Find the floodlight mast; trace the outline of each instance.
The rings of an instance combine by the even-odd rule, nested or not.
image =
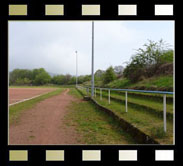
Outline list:
[[[92,73],[91,86],[91,96],[93,99],[94,95],[94,21],[92,21],[92,66],[91,64],[92,68]]]
[[[76,55],[76,86],[77,88],[78,80],[78,58],[77,51],[75,51]]]

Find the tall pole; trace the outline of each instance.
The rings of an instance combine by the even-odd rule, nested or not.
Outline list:
[[[76,86],[77,88],[78,80],[78,58],[77,51],[75,51],[76,55]]]
[[[91,86],[91,97],[94,97],[94,21],[92,21],[92,73]]]

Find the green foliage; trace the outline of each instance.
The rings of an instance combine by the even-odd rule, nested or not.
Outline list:
[[[51,81],[53,84],[61,85],[64,84],[64,75],[56,75],[55,77],[54,75]]]
[[[106,85],[106,87],[113,88],[120,88],[118,89],[123,88],[124,88],[128,87],[131,83],[128,79],[124,78],[120,79],[118,79],[111,82]]]
[[[103,82],[106,84],[116,79],[116,76],[114,70],[112,66],[110,66],[106,71],[104,74]]]
[[[30,70],[26,69],[15,69],[11,72],[10,73],[10,78],[9,76],[10,84],[11,85],[33,85],[31,84],[36,85],[42,85],[50,83],[51,79],[50,75],[46,72],[44,68],[41,68],[39,69]]]
[[[171,75],[166,75],[168,76],[159,75],[161,76],[156,76],[149,78],[145,78],[144,80],[136,82],[137,83],[132,83],[129,79],[125,78],[118,79],[111,82],[107,84],[103,85],[103,87],[113,88],[124,89],[128,88],[130,89],[134,89],[151,90],[169,91],[173,91],[173,76]],[[94,84],[98,84],[98,80],[97,82]]]
[[[163,53],[160,57],[161,63],[173,63],[173,50],[167,50],[167,51]]]
[[[16,85],[30,85],[32,81],[27,78],[17,78],[15,82]]]
[[[64,75],[57,75],[53,77],[51,81],[53,84],[62,85],[72,85],[76,84],[76,77],[74,76],[72,76],[68,74]],[[82,84],[82,83],[87,81],[91,79],[89,78],[92,76],[87,75],[85,76],[78,76],[78,84]]]
[[[44,85],[50,83],[51,78],[49,74],[46,72],[42,72],[38,74],[37,74],[35,78],[34,83],[36,85]]]
[[[31,80],[32,79],[32,72],[31,70],[23,69],[17,69],[13,70],[11,73],[10,71],[10,75],[9,79],[10,85],[13,84],[21,83],[22,85],[25,81],[25,84],[29,83],[27,82],[31,83],[31,81],[30,82],[27,80]]]
[[[161,40],[158,42],[156,42],[149,40],[149,43],[145,44],[144,45],[145,49],[141,48],[138,49],[136,54],[132,57],[130,62],[127,66],[124,71],[124,76],[133,82],[136,82],[141,80],[146,77],[152,77],[156,72],[160,66],[161,65],[164,63],[171,62],[172,64],[173,60],[173,50],[171,50],[167,47],[170,47],[162,40]]]

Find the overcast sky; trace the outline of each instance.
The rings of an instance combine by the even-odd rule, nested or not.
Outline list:
[[[26,69],[41,68],[41,67],[45,68],[48,72],[58,74],[70,74],[75,75],[76,71],[76,60],[75,51],[78,50],[78,75],[91,74],[91,45],[92,41],[91,30],[91,21],[24,21],[11,21],[9,24],[9,70],[11,71],[16,68]],[[174,47],[174,21],[95,21],[95,70],[100,69],[104,70],[110,66],[125,65],[124,63],[129,60],[131,56],[135,54],[135,50],[141,47],[149,39],[155,41],[162,39]]]

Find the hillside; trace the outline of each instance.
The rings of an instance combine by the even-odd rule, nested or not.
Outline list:
[[[151,90],[168,91],[173,91],[173,77],[172,75],[168,75],[166,76],[155,76],[147,79],[141,80],[143,81],[139,81],[136,83],[131,83],[128,79],[124,78],[121,78],[113,81],[105,85],[101,82],[103,81],[95,81],[95,86],[98,87],[119,88],[117,89],[132,89],[147,90]],[[88,81],[82,84],[85,86],[91,86],[91,85],[90,81]]]

